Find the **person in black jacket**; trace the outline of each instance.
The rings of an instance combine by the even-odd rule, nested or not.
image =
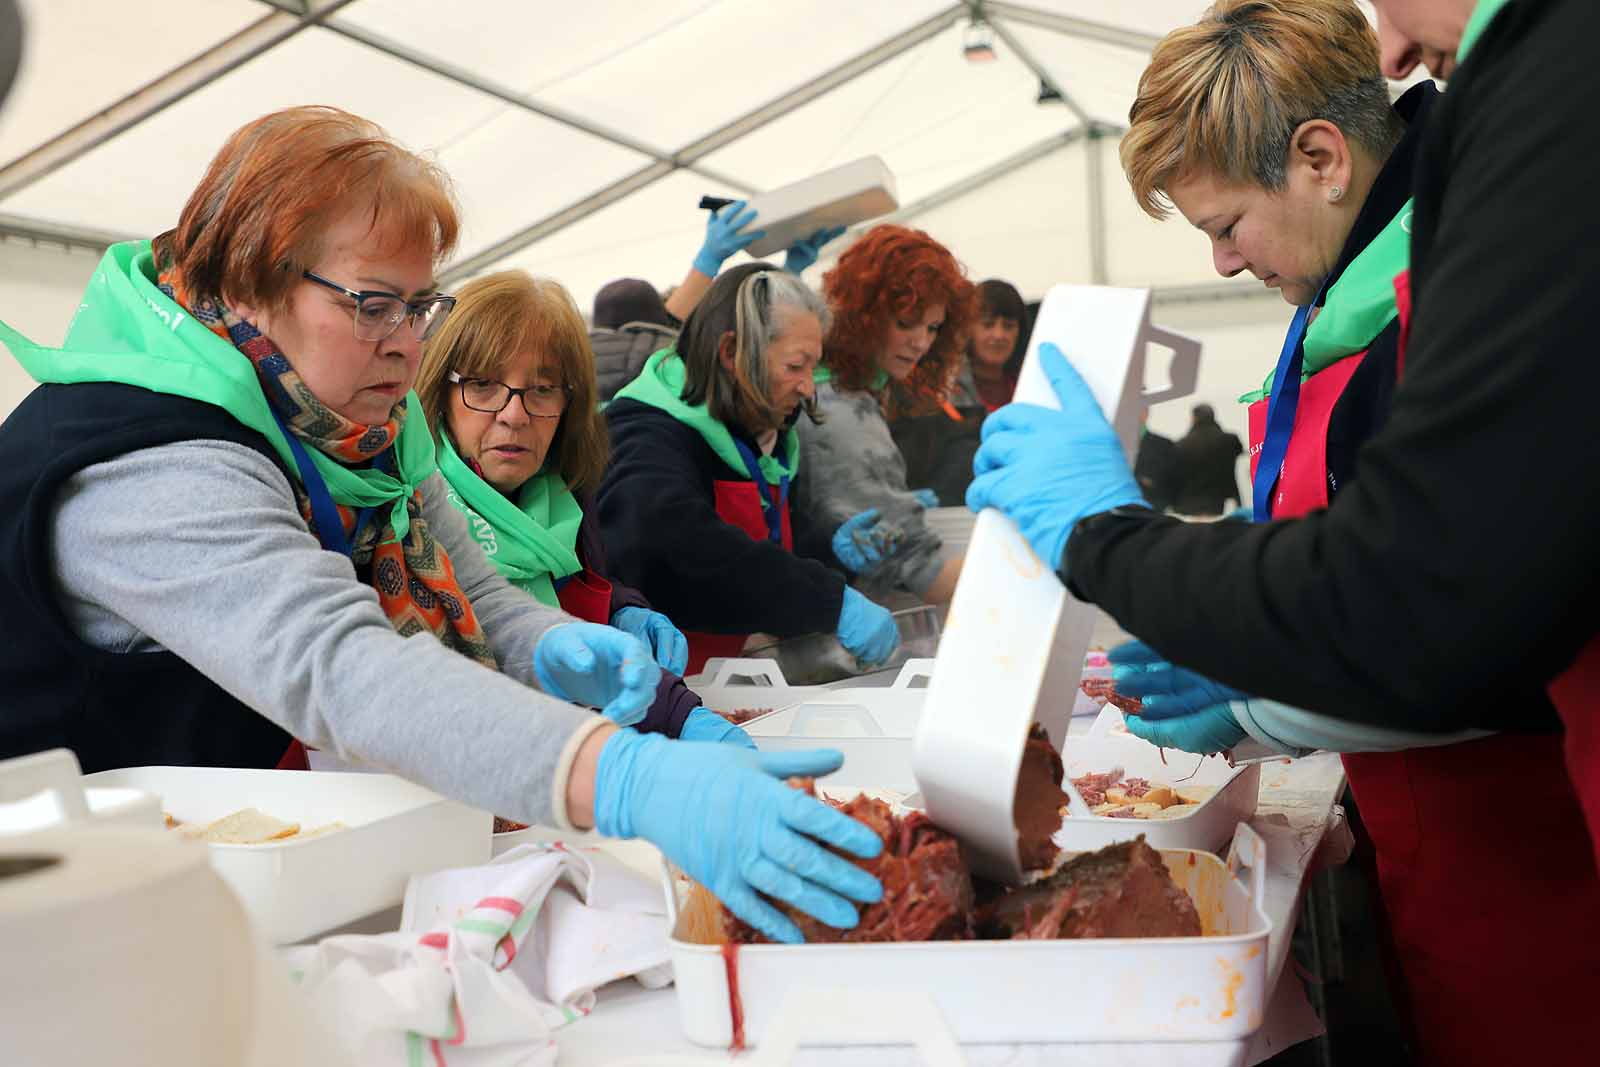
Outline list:
[[[1164,512],[1172,505],[1178,486],[1178,469],[1175,443],[1169,438],[1150,431],[1147,425],[1142,427],[1134,468],[1135,477],[1146,500],[1154,511]]]
[[[1179,513],[1194,516],[1217,516],[1223,514],[1229,500],[1240,501],[1235,472],[1235,461],[1244,451],[1238,436],[1222,429],[1217,423],[1214,409],[1208,404],[1198,404],[1193,408],[1191,429],[1175,446],[1175,470],[1172,507]]]
[[[762,262],[724,270],[689,318],[676,346],[656,354],[607,409],[613,457],[597,496],[601,531],[614,576],[639,589],[688,632],[688,674],[697,673],[712,656],[737,656],[753,631],[784,637],[830,631],[864,663],[883,662],[899,643],[892,614],[850,587],[832,563],[835,530],[809,531],[791,501],[800,452],[794,421],[815,416],[813,372],[821,356],[822,330],[829,314],[821,298],[798,277]]]
[[[988,424],[971,500],[1010,512],[1076,595],[1097,603],[1164,657],[1197,673],[1183,676],[1189,716],[1215,722],[1248,693],[1379,726],[1439,732],[1476,727],[1507,733],[1450,748],[1451,774],[1402,782],[1370,809],[1388,819],[1396,856],[1415,872],[1400,907],[1388,906],[1408,972],[1420,1054],[1428,1062],[1483,1063],[1565,1057],[1583,1041],[1600,931],[1592,834],[1600,815],[1595,708],[1600,690],[1594,607],[1600,525],[1600,486],[1586,453],[1589,399],[1600,386],[1600,370],[1588,359],[1590,306],[1600,271],[1592,252],[1600,223],[1588,201],[1593,148],[1579,136],[1600,85],[1600,72],[1576,43],[1600,37],[1600,9],[1578,0],[1484,2],[1475,9],[1450,91],[1437,102],[1415,149],[1413,210],[1403,218],[1411,271],[1395,282],[1397,385],[1386,422],[1354,453],[1354,477],[1321,500],[1280,511],[1282,463],[1264,459],[1255,501],[1275,522],[1190,525],[1147,510],[1099,412],[1066,362],[1053,363],[1058,394],[1076,419],[1000,413]],[[1462,785],[1507,801],[1490,826],[1445,802]],[[1510,483],[1537,509],[1514,521],[1484,503],[1483,486]],[[1228,216],[1206,230],[1216,242],[1237,222]],[[1493,1021],[1508,1015],[1521,1021],[1515,1036]],[[1294,301],[1310,309],[1319,281]],[[1022,424],[1029,425],[1027,453],[1015,447]]]

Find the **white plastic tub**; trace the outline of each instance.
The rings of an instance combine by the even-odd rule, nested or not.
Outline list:
[[[163,826],[159,797],[135,788],[84,788],[80,764],[72,750],[55,749],[0,762],[0,835],[26,834],[62,823],[91,822],[95,824],[159,829]]]
[[[481,864],[489,860],[492,817],[392,775],[194,767],[141,767],[100,772],[83,778],[90,787],[131,787],[161,796],[161,808],[181,822],[208,822],[248,806],[309,829],[338,821],[347,828],[326,835],[257,845],[208,844],[212,866],[239,896],[265,936],[275,944],[291,944],[400,903],[412,874]]]
[[[889,686],[823,690],[803,697],[798,703],[744,723],[744,728],[762,751],[788,751],[831,747],[844,753],[844,765],[821,782],[831,794],[889,790],[903,796],[918,790],[912,767],[912,743],[926,698],[926,683],[932,669],[933,660],[913,660],[905,664]]]
[[[1220,755],[1206,757],[1169,749],[1162,764],[1162,750],[1126,732],[1120,711],[1107,705],[1087,735],[1069,737],[1062,752],[1066,780],[1062,784],[1069,797],[1069,810],[1053,840],[1065,851],[1093,850],[1143,834],[1155,848],[1190,848],[1217,852],[1229,839],[1237,825],[1254,817],[1259,797],[1260,765],[1233,767]],[[1089,814],[1070,781],[1085,774],[1108,772],[1120,766],[1126,776],[1144,777],[1155,783],[1177,786],[1210,786],[1216,789],[1193,813],[1173,819],[1139,819],[1111,818]]]
[[[701,700],[704,706],[715,711],[729,713],[745,709],[763,709],[771,711],[790,706],[806,698],[826,691],[823,687],[795,685],[788,681],[776,660],[765,658],[739,657],[710,659],[700,674],[684,678],[685,683]]]
[[[870,1045],[915,1042],[918,1027],[941,1023],[961,1043],[1231,1042],[1247,1036],[1262,1024],[1266,1001],[1266,950],[1272,923],[1264,911],[1265,849],[1259,836],[1241,824],[1227,862],[1199,850],[1166,849],[1161,852],[1176,880],[1197,902],[1206,936],[1191,938],[787,945],[719,946],[683,941],[678,921],[678,879],[668,870],[667,892],[679,1010],[686,1037],[703,1047],[728,1047],[733,1039],[729,976],[737,983],[747,1044],[759,1044],[767,1033],[791,1030],[793,1017],[823,999],[856,1006],[871,1022],[830,1043]],[[1247,867],[1245,883],[1233,874]]]
[[[785,249],[822,228],[853,225],[894,211],[898,206],[894,176],[882,159],[876,156],[867,156],[750,198],[748,205],[759,213],[754,226],[765,234],[746,249],[752,257],[761,258]]]

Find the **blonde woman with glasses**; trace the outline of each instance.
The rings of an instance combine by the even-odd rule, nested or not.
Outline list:
[[[470,533],[496,569],[512,583],[544,603],[586,621],[611,625],[646,642],[663,670],[656,697],[638,729],[691,740],[723,741],[755,747],[742,730],[706,708],[680,677],[689,656],[684,635],[634,588],[608,579],[602,540],[587,504],[605,468],[608,447],[603,416],[598,412],[595,362],[584,324],[570,294],[558,283],[507,270],[475,280],[459,290],[454,314],[426,345],[416,388],[425,417],[437,436],[440,469],[450,487],[448,501],[465,516]]]

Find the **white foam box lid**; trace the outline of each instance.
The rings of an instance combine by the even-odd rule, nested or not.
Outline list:
[[[292,944],[401,903],[407,881],[413,875],[446,868],[480,865],[490,859],[492,816],[392,775],[196,767],[140,767],[99,772],[83,778],[87,787],[131,787],[160,796],[162,809],[181,822],[208,822],[249,806],[308,830],[332,822],[344,822],[346,829],[320,836],[254,845],[207,844],[212,866],[240,897],[261,932],[274,944]]]
[[[1039,560],[1010,518],[987,508],[977,518],[940,643],[934,674],[914,745],[914,773],[933,821],[958,836],[975,871],[1014,885],[1023,878],[1011,810],[1027,732],[1036,718],[1062,750],[1095,619],[1095,608],[1070,597],[1052,567]],[[1199,344],[1149,325],[1147,290],[1056,285],[1043,302],[1015,392],[1016,401],[1060,407],[1039,363],[1038,348],[1046,340],[1057,342],[1084,379],[1130,456],[1145,406],[1192,391],[1199,360]],[[1153,341],[1173,351],[1169,388],[1152,394],[1144,390],[1146,345]]]
[[[894,177],[881,158],[869,155],[751,198],[747,204],[759,213],[752,226],[765,234],[745,250],[753,257],[760,258],[782,250],[822,228],[853,225],[891,212],[899,208]]]
[[[790,1062],[784,1052],[799,1042],[844,1045],[919,1043],[935,1030],[960,1043],[1031,1042],[1073,1043],[1238,1042],[1262,1025],[1266,1003],[1266,949],[1273,923],[1264,911],[1265,848],[1260,836],[1241,824],[1226,863],[1205,851],[1162,849],[1167,868],[1198,905],[1205,937],[851,944],[747,945],[735,949],[735,971],[748,1043],[763,1045],[763,1062]],[[728,967],[723,947],[685,941],[678,926],[679,893],[685,885],[667,865],[666,886],[680,1017],[688,1039],[703,1046],[728,1047],[732,1037]]]

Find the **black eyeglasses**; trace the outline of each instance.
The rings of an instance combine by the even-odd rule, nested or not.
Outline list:
[[[454,296],[434,295],[407,302],[396,294],[379,291],[353,291],[305,269],[304,278],[354,300],[356,305],[353,316],[355,338],[367,341],[381,341],[392,335],[403,320],[409,318],[413,336],[420,341],[428,339],[448,316],[457,301]]]
[[[451,370],[446,377],[451,383],[459,385],[463,403],[470,409],[487,413],[500,413],[513,398],[520,395],[523,408],[531,418],[559,418],[564,412],[570,399],[570,387],[539,383],[523,388],[513,388],[498,380],[464,377]]]

